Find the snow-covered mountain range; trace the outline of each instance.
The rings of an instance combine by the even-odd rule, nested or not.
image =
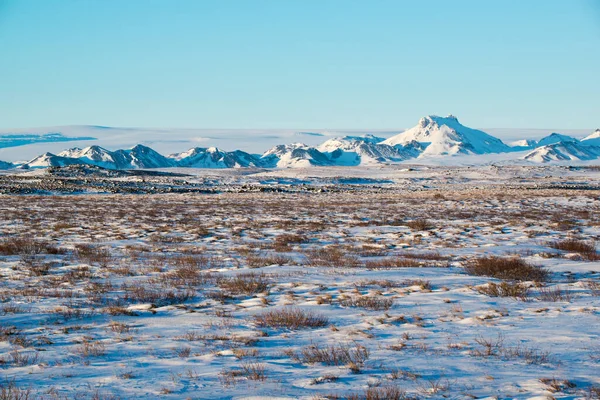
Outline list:
[[[505,144],[499,139],[492,136],[482,131],[469,128],[461,124],[455,116],[449,115],[448,117],[428,116],[420,119],[419,123],[414,127],[400,134],[390,138],[381,143],[392,146],[403,145],[413,142],[417,142],[422,144],[424,148],[419,157],[463,154],[481,154],[507,152],[511,150],[509,146]]]
[[[600,157],[600,146],[592,146],[586,145],[579,141],[566,141],[562,142],[558,142],[536,148],[536,149],[529,153],[524,158],[525,160],[537,162],[565,161],[574,160],[593,160]]]
[[[559,133],[553,133],[538,140],[525,139],[506,144],[501,140],[485,132],[464,126],[453,116],[442,117],[431,115],[420,119],[416,126],[387,139],[371,135],[334,137],[315,146],[298,143],[276,145],[262,154],[253,154],[238,150],[228,152],[214,147],[194,147],[187,151],[164,156],[146,145],[137,145],[130,149],[111,151],[96,145],[83,148],[72,148],[55,154],[47,152],[26,162],[18,163],[0,162],[0,169],[19,168],[23,169],[80,164],[89,164],[111,169],[163,168],[178,167],[201,168],[294,168],[316,166],[351,166],[393,163],[416,159],[436,159],[462,155],[483,155],[497,153],[512,153],[517,161],[542,163],[563,161],[592,160],[600,158],[600,128],[581,140]]]

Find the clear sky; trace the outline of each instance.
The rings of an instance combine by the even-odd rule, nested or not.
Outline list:
[[[414,125],[422,115],[455,113],[468,126],[530,128],[595,128],[600,126],[600,0],[188,0],[0,0],[0,128],[79,124],[121,126],[220,128],[402,128]]]

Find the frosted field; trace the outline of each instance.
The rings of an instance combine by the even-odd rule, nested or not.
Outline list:
[[[0,370],[2,381],[1,399],[121,398],[210,399],[278,398],[329,399],[476,398],[600,398],[600,256],[594,242],[600,238],[600,193],[596,190],[531,189],[537,183],[597,182],[597,172],[532,170],[526,174],[528,188],[504,188],[490,184],[487,172],[464,170],[459,174],[434,171],[428,177],[412,172],[406,179],[421,188],[410,191],[398,184],[386,190],[352,190],[342,193],[246,193],[141,195],[2,196],[0,200]],[[505,180],[516,185],[523,177],[519,170]]]

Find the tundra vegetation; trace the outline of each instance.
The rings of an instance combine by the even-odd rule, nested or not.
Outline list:
[[[597,330],[600,307],[600,261],[596,242],[600,237],[600,198],[597,191],[551,189],[535,190],[476,187],[458,191],[448,187],[442,190],[404,191],[397,190],[329,192],[118,195],[2,196],[0,206],[0,399],[239,398],[250,395],[314,399],[397,399],[461,397],[521,398],[540,395],[556,398],[599,398],[600,349]]]

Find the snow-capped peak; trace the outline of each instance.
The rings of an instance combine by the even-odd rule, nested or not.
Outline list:
[[[58,156],[67,157],[78,157],[78,155],[82,153],[82,149],[78,147],[75,147],[68,149],[58,153]]]
[[[76,158],[66,157],[53,154],[54,153],[46,152],[45,153],[36,157],[30,161],[22,165],[21,164],[21,168],[42,168],[58,166],[64,166],[78,164],[85,164],[85,162]]]
[[[577,139],[570,136],[565,135],[557,133],[551,133],[550,135],[546,136],[538,141],[537,146],[544,146],[556,143],[565,142],[578,142],[578,140]]]
[[[421,118],[418,125],[424,128],[433,124],[440,126],[443,125],[452,125],[459,124],[458,118],[451,114],[446,117],[436,116],[438,115],[432,115],[426,116]]]
[[[600,139],[600,129],[596,129],[594,132],[582,139],[582,141],[594,139]]]
[[[600,157],[600,146],[585,145],[578,141],[562,141],[543,146],[538,147],[523,157],[526,160],[537,162],[566,161],[575,160],[592,160]]]
[[[331,162],[327,156],[314,147],[310,147],[302,143],[294,143],[286,145],[278,145],[266,151],[260,158],[262,165],[269,167],[289,168],[290,167],[304,167],[316,165],[331,165]]]
[[[174,159],[178,161],[186,158],[191,157],[199,153],[202,153],[206,151],[206,148],[195,147],[186,151],[178,153],[171,154],[166,157]]]
[[[581,143],[587,146],[591,145],[596,146],[600,146],[600,129],[596,129],[595,131],[581,140]]]
[[[202,148],[204,147],[195,147],[180,153],[171,154],[166,157],[180,161],[187,158],[194,157],[198,155],[202,155],[208,153],[214,154],[218,154],[225,153],[216,147]]]
[[[376,144],[381,143],[385,139],[371,135],[365,135],[363,136],[350,136],[336,137],[328,140],[323,143],[317,147],[319,151],[326,152],[330,152],[334,151],[338,149],[347,150],[352,150],[365,143],[370,144]]]
[[[293,142],[295,143],[277,145],[268,150],[264,154],[263,152],[263,157],[271,155],[280,155],[291,152],[298,149],[309,149],[310,147],[303,143],[297,142]]]
[[[259,157],[239,150],[231,152],[222,151],[216,147],[203,148],[197,147],[182,153],[171,154],[169,158],[176,160],[177,164],[182,167],[205,168],[228,168],[251,167],[260,167]]]
[[[533,148],[537,146],[537,141],[532,139],[524,139],[520,140],[514,141],[508,144],[514,148],[522,148],[526,149],[529,148]]]
[[[111,152],[101,147],[96,145],[92,145],[81,149],[77,147],[69,149],[59,153],[58,156],[64,157],[75,158],[84,158],[92,164],[103,166],[96,163],[114,163]]]
[[[510,147],[505,144],[499,139],[479,130],[469,128],[461,124],[455,116],[440,117],[435,115],[432,115],[421,118],[416,126],[386,140],[382,143],[393,146],[402,145],[414,141],[418,142],[424,145],[425,149],[421,156],[426,155],[480,154],[505,152],[510,151]]]
[[[112,153],[111,154],[115,162],[116,167],[120,169],[143,168],[162,168],[171,167],[176,165],[175,161],[163,156],[149,147],[139,144],[128,150],[118,150]]]

